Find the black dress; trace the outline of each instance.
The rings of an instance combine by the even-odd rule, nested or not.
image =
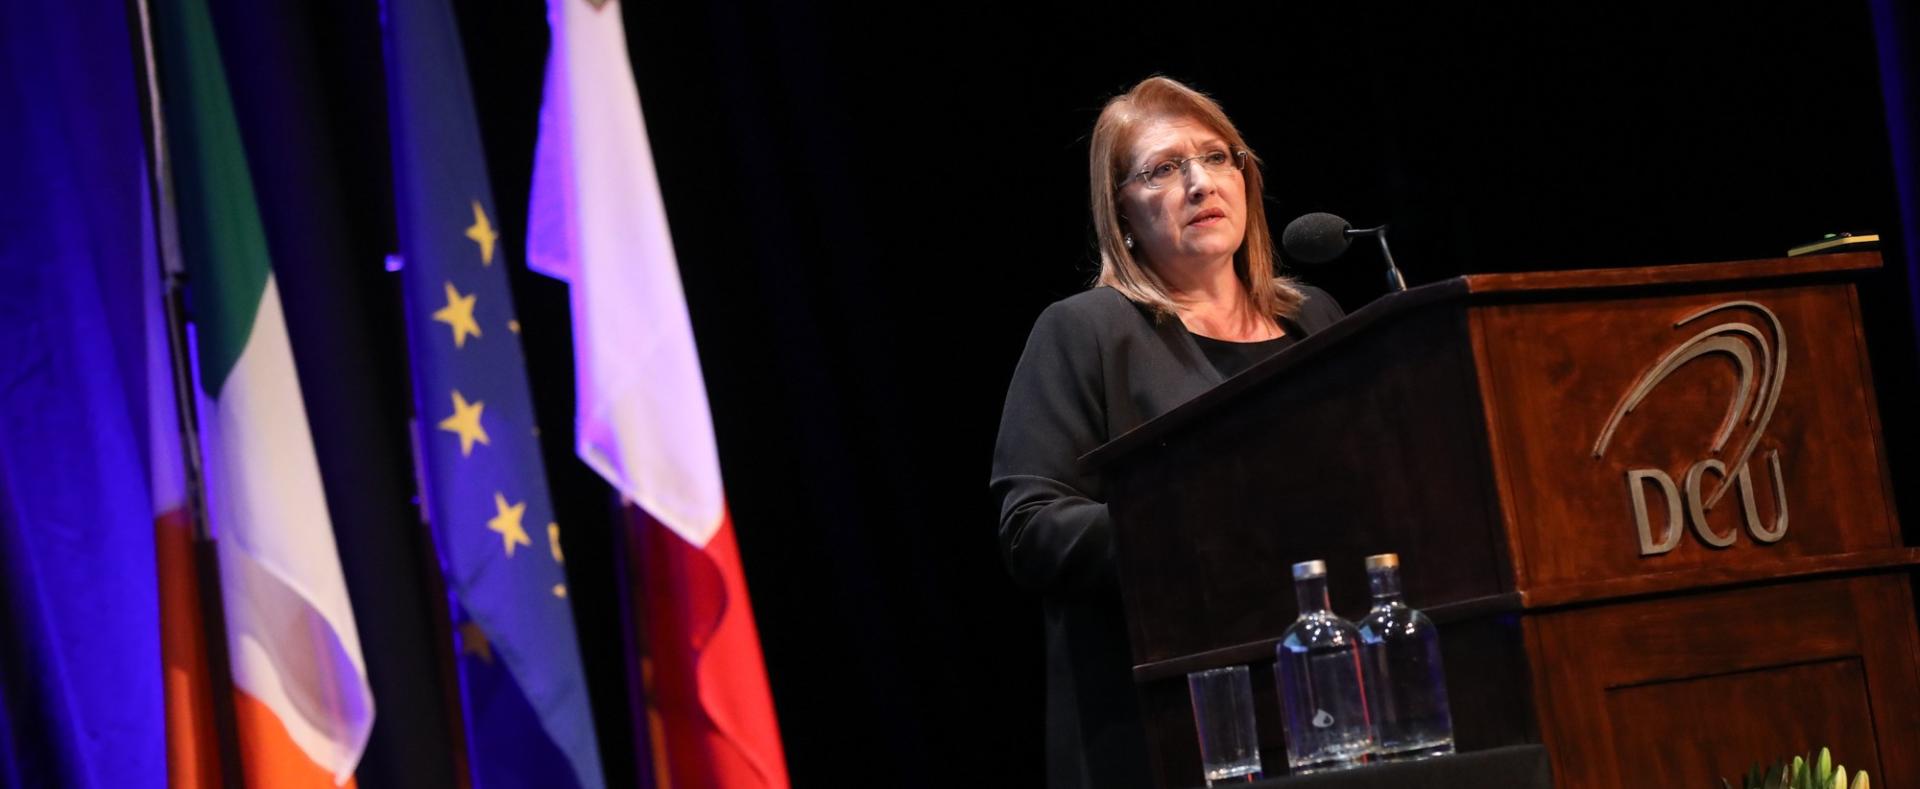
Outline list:
[[[1099,477],[1082,468],[1078,457],[1197,395],[1259,359],[1344,317],[1338,305],[1324,292],[1310,286],[1297,318],[1282,321],[1287,337],[1264,343],[1227,343],[1192,336],[1177,319],[1158,320],[1114,290],[1102,286],[1052,304],[1039,316],[1010,385],[994,454],[990,490],[1000,505],[999,539],[1004,560],[1017,582],[1042,592],[1046,647],[1048,785],[1055,788],[1150,786],[1145,739],[1130,675],[1131,660],[1114,568],[1109,518]]]

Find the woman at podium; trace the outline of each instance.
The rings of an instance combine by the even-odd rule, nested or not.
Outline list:
[[[1216,101],[1176,81],[1154,76],[1107,102],[1094,125],[1090,148],[1091,212],[1101,259],[1094,287],[1051,305],[1039,316],[1011,381],[993,458],[990,488],[1000,505],[999,541],[1013,578],[1042,595],[1046,633],[1048,784],[1053,787],[1149,786],[1145,738],[1135,700],[1129,647],[1115,574],[1110,522],[1099,478],[1084,471],[1077,458],[1342,317],[1340,307],[1324,292],[1278,275],[1275,244],[1264,213],[1260,163]]]

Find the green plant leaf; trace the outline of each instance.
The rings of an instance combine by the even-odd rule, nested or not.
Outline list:
[[[1817,751],[1781,759],[1767,766],[1753,761],[1740,781],[1740,789],[1870,789],[1870,779],[1864,770],[1855,774],[1850,783],[1845,767],[1835,763],[1830,748],[1822,747]],[[1734,783],[1723,777],[1720,781],[1723,789],[1732,789]]]

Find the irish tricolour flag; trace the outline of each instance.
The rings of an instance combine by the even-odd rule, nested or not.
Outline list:
[[[248,786],[294,787],[350,783],[371,729],[373,706],[362,653],[341,569],[268,249],[213,30],[204,0],[162,0],[154,5],[165,127],[177,202],[180,247],[187,265],[200,390],[206,399],[200,415],[209,519],[216,536],[242,767]]]

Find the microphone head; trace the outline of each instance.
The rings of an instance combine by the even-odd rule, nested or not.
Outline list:
[[[1317,264],[1333,260],[1345,252],[1351,242],[1345,233],[1352,227],[1345,219],[1329,213],[1317,212],[1300,216],[1289,223],[1283,231],[1282,242],[1284,251],[1288,258],[1307,264]]]

